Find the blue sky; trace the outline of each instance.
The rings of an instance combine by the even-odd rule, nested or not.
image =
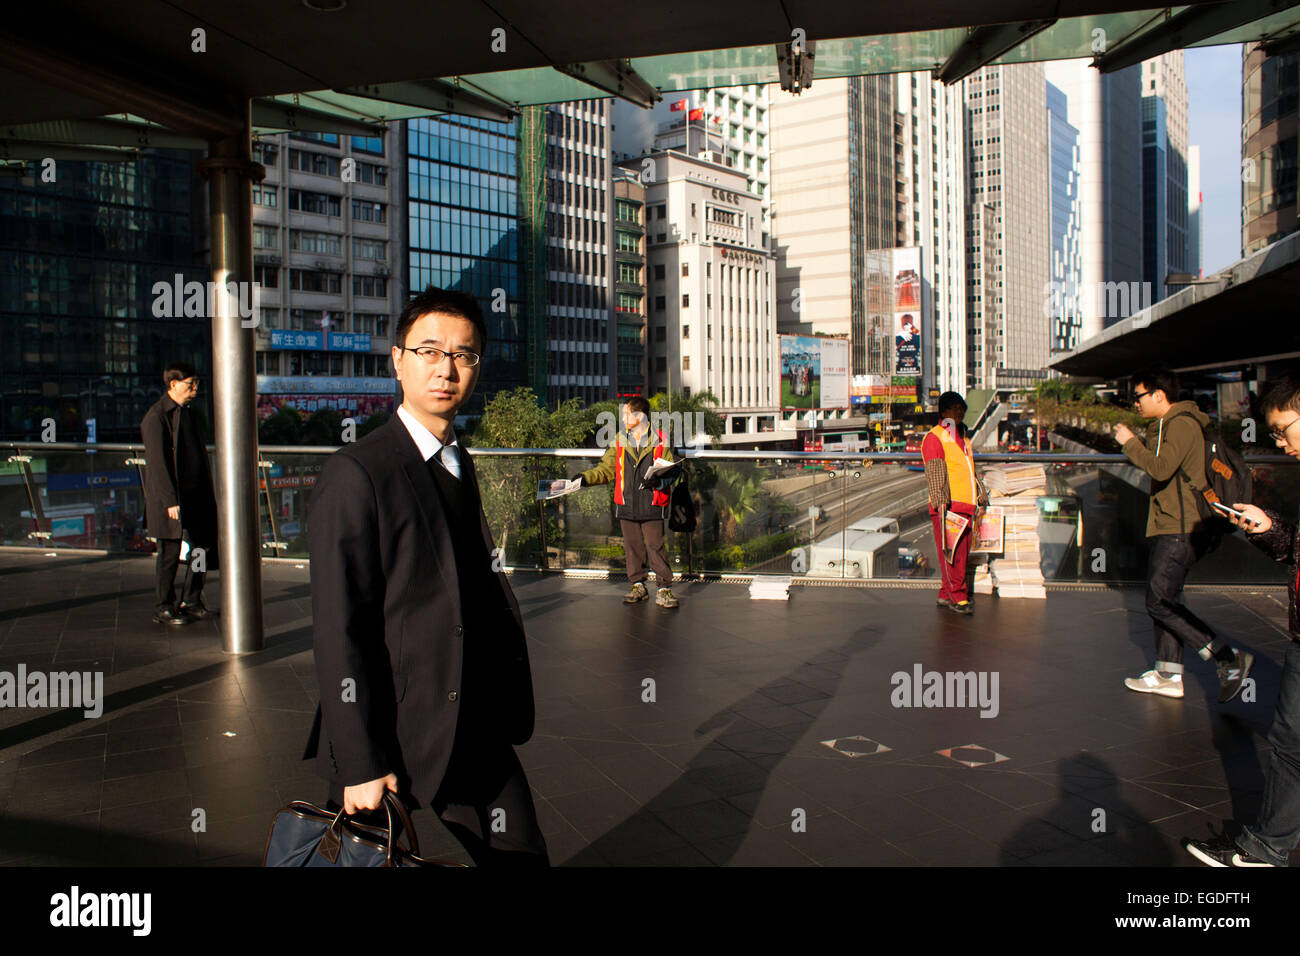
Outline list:
[[[1185,67],[1189,105],[1189,143],[1201,147],[1202,237],[1202,269],[1207,275],[1228,265],[1241,257],[1241,45],[1236,44],[1186,50]]]

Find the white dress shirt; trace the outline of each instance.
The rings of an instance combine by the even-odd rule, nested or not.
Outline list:
[[[398,409],[397,413],[416,444],[424,461],[437,457],[440,463],[457,479],[461,477],[458,440],[454,438],[452,442],[445,446],[449,450],[443,455],[444,443],[435,436],[402,405]]]

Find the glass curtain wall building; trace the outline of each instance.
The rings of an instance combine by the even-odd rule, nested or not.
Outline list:
[[[519,237],[519,171],[517,122],[500,123],[466,116],[449,115],[407,121],[409,244],[407,286],[414,296],[429,285],[471,294],[480,302],[488,327],[489,341],[475,394],[463,410],[466,415],[479,414],[496,390],[526,385],[527,342],[525,332]]]
[[[1048,81],[1046,94],[1051,216],[1051,271],[1052,293],[1048,299],[1052,322],[1052,352],[1071,351],[1078,345],[1082,320],[1079,306],[1081,275],[1080,247],[1079,142],[1078,130],[1068,122],[1068,105],[1066,95]]]
[[[1300,204],[1297,191],[1300,156],[1297,146],[1297,112],[1300,107],[1300,53],[1269,57],[1246,43],[1243,47],[1242,214],[1242,255],[1249,255],[1295,231],[1300,222]]]
[[[45,420],[54,419],[58,441],[86,441],[89,420],[94,419],[98,441],[139,441],[142,415],[162,395],[162,369],[171,359],[191,362],[210,382],[211,332],[207,317],[155,316],[153,286],[158,282],[205,282],[205,191],[194,170],[198,155],[184,150],[144,150],[135,163],[61,161],[49,168],[53,181],[44,181],[42,164],[29,164],[25,177],[0,180],[0,439],[38,440]],[[210,389],[200,391],[196,406],[208,423],[212,421]]]

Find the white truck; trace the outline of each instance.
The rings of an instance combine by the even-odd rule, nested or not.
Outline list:
[[[898,578],[898,563],[900,531],[897,519],[889,516],[872,516],[854,521],[845,531],[836,533],[813,545],[808,575],[819,577],[881,578]]]

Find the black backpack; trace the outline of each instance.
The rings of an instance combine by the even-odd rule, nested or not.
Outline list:
[[[683,470],[682,477],[674,489],[670,500],[668,526],[670,530],[677,532],[692,533],[696,526],[696,517],[694,505],[690,492],[688,478]]]
[[[1186,480],[1194,492],[1199,515],[1216,546],[1222,537],[1236,529],[1225,516],[1212,507],[1212,502],[1218,502],[1230,507],[1236,502],[1250,502],[1253,491],[1253,474],[1251,468],[1237,451],[1226,444],[1218,433],[1202,427],[1205,472],[1207,480],[1206,488],[1197,487],[1181,466],[1177,477],[1179,481]],[[1195,418],[1190,412],[1183,412],[1169,420],[1173,421],[1183,416]]]

